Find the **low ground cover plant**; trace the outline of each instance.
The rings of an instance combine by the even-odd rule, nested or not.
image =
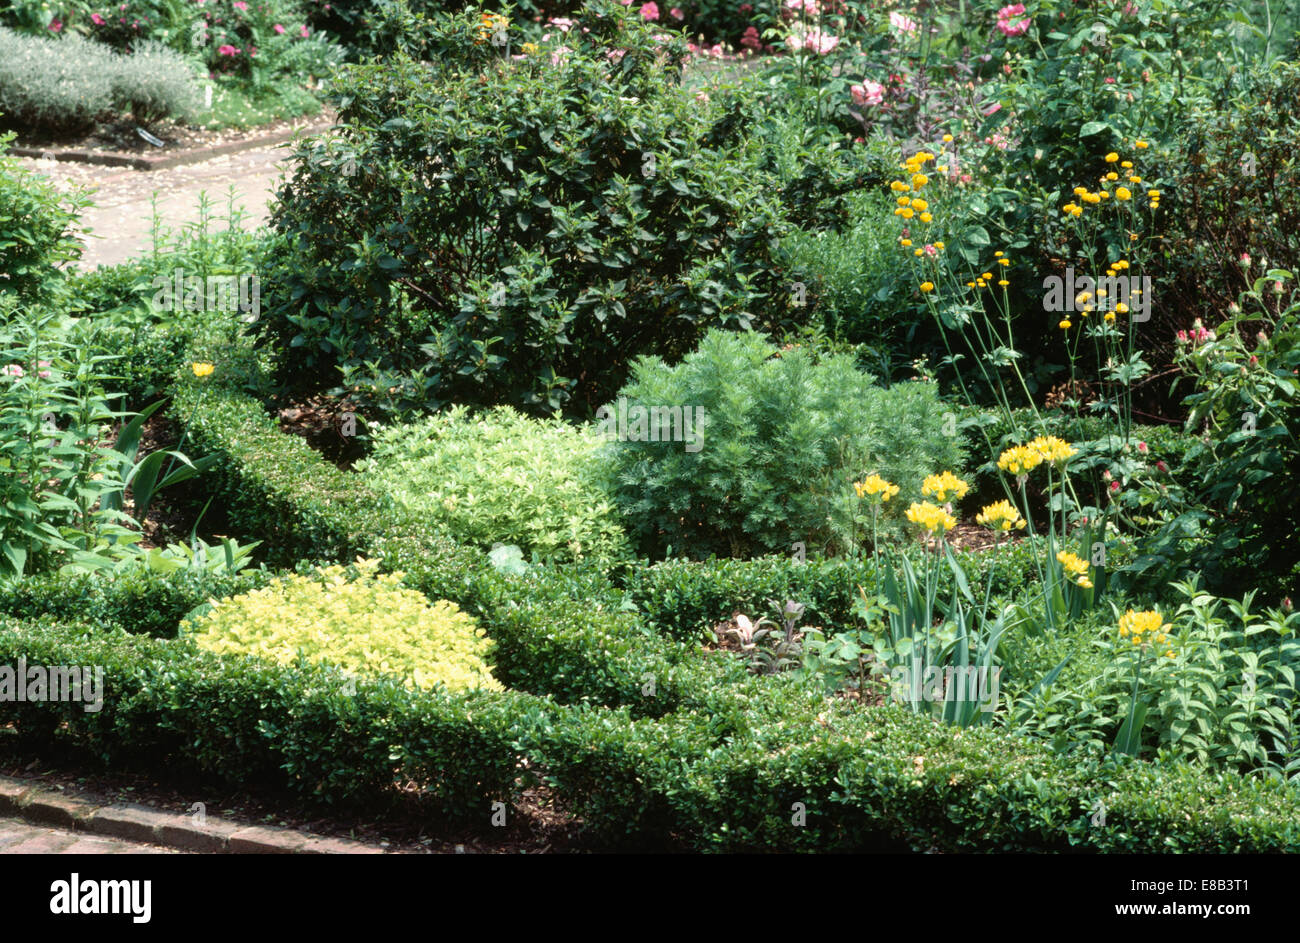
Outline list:
[[[221,654],[244,654],[287,665],[301,658],[333,665],[353,675],[397,677],[424,689],[440,684],[453,691],[474,688],[502,690],[487,666],[492,644],[472,618],[447,601],[430,602],[421,594],[401,587],[401,575],[376,573],[377,561],[358,560],[351,575],[340,566],[326,567],[310,575],[291,575],[269,585],[228,599],[211,601],[206,611],[183,624],[182,633],[201,648]]]

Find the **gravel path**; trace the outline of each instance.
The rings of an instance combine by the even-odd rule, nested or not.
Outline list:
[[[17,158],[23,167],[49,177],[59,189],[67,191],[79,186],[94,188],[94,204],[83,211],[82,224],[85,251],[79,266],[87,269],[119,263],[150,249],[154,194],[163,225],[173,229],[199,218],[199,194],[206,192],[213,205],[210,212],[223,219],[229,215],[228,191],[233,187],[236,194],[235,202],[248,216],[247,225],[260,225],[268,218],[268,205],[291,152],[286,145],[276,145],[248,150],[166,170],[143,171],[34,158]]]

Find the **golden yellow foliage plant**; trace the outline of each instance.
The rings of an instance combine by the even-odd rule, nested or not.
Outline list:
[[[420,689],[441,685],[452,691],[471,689],[503,690],[486,663],[494,645],[473,619],[448,600],[431,603],[423,594],[400,586],[401,574],[378,574],[378,562],[358,559],[353,576],[342,565],[321,568],[311,575],[290,575],[262,589],[213,602],[210,610],[181,627],[199,647],[220,654],[245,654],[281,664],[293,663],[300,654],[310,661],[328,663],[357,676],[390,675]]]

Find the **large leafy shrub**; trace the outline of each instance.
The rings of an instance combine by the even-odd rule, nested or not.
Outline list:
[[[798,541],[809,551],[843,549],[856,504],[853,482],[876,471],[916,496],[925,474],[957,466],[962,456],[951,417],[932,386],[914,382],[881,389],[844,354],[818,361],[805,349],[780,350],[758,335],[712,332],[675,368],[656,358],[643,358],[634,365],[632,380],[612,410],[681,408],[705,419],[700,442],[634,441],[631,421],[627,436],[608,445],[614,493],[629,527],[649,553],[662,553],[669,548],[693,556],[722,555],[749,556],[766,552],[787,552]]]
[[[527,554],[564,559],[609,559],[624,554],[627,545],[616,510],[591,471],[601,440],[591,432],[556,420],[531,419],[506,406],[472,417],[463,406],[455,408],[416,424],[383,428],[374,436],[372,456],[355,470],[371,478],[371,484],[426,520],[445,527],[454,539],[488,548],[497,543],[517,545]]]
[[[440,684],[451,690],[474,688],[501,690],[485,662],[492,645],[472,619],[447,600],[431,604],[421,593],[402,588],[399,574],[376,575],[377,562],[359,560],[351,578],[342,566],[326,567],[311,575],[291,575],[263,588],[213,603],[208,611],[182,627],[199,647],[221,654],[246,654],[286,665],[300,658],[329,663],[353,673],[369,676],[390,674],[422,688]]]
[[[383,406],[456,402],[507,403],[538,411],[588,412],[619,388],[631,357],[646,353],[680,357],[709,326],[745,326],[773,275],[770,252],[781,223],[720,104],[698,101],[676,83],[682,48],[617,5],[589,8],[571,31],[517,60],[492,46],[475,15],[446,18],[436,36],[435,66],[404,58],[351,68],[341,83],[340,132],[302,147],[296,175],[283,191],[273,225],[287,237],[285,250],[268,259],[268,311],[255,327],[280,353],[281,377],[320,388],[336,385],[342,370],[347,386]]]

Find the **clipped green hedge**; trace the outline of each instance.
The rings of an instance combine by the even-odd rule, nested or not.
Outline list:
[[[183,617],[210,599],[239,594],[267,585],[274,575],[271,571],[255,570],[239,575],[214,574],[185,570],[167,574],[151,571],[141,567],[119,575],[84,573],[69,575],[46,573],[34,575],[0,588],[0,612],[21,619],[49,618],[122,629],[133,634],[146,634],[161,638],[173,638]]]
[[[380,810],[403,801],[397,786],[412,782],[421,787],[417,802],[430,813],[461,819],[488,814],[491,800],[511,800],[515,793],[517,753],[512,746],[512,727],[519,719],[544,709],[544,701],[511,692],[480,692],[452,695],[439,691],[411,692],[395,681],[355,681],[355,694],[347,694],[341,673],[304,664],[283,667],[251,659],[215,656],[182,641],[157,640],[101,627],[20,622],[0,616],[0,664],[13,665],[20,656],[30,665],[91,665],[103,667],[104,701],[100,711],[85,711],[83,703],[51,701],[4,703],[0,718],[16,722],[22,743],[34,748],[70,751],[110,766],[194,774],[241,787],[260,786],[291,794],[309,804]]]
[[[1081,761],[989,727],[957,729],[893,706],[864,710],[817,697],[785,679],[718,689],[696,709],[653,722],[620,720],[610,713],[558,713],[522,735],[526,751],[548,771],[553,786],[598,840],[615,845],[670,841],[699,852],[812,851],[1230,853],[1300,851],[1300,823],[1294,816],[1295,789],[1280,782],[1206,773],[1187,766]],[[1100,806],[1105,807],[1105,824],[1091,824]],[[806,823],[794,824],[800,802]]]

